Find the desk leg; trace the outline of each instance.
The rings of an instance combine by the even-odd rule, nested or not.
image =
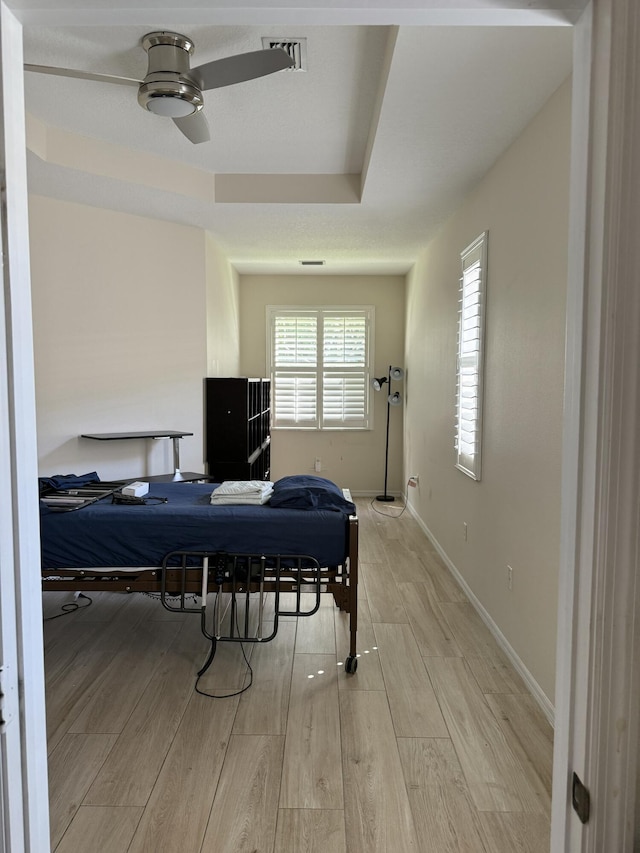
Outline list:
[[[177,437],[172,437],[173,447],[174,473],[174,480],[178,480],[182,479],[180,470],[179,449],[179,443],[180,439]]]

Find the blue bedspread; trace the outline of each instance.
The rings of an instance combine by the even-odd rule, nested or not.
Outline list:
[[[174,550],[202,550],[252,554],[302,554],[315,557],[322,567],[339,565],[344,562],[348,548],[348,514],[320,508],[314,511],[263,506],[212,506],[209,499],[215,485],[192,483],[152,484],[149,495],[168,498],[167,504],[129,505],[112,504],[110,497],[73,512],[41,514],[42,569],[46,571],[65,568],[157,567],[167,553]]]

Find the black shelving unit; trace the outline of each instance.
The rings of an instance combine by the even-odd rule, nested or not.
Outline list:
[[[205,383],[205,409],[206,413],[205,436],[205,452],[209,477],[216,481],[229,480],[270,480],[270,380],[262,378],[224,377],[220,378],[206,378]]]

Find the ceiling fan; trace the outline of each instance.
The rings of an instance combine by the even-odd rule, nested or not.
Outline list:
[[[179,130],[195,145],[210,140],[208,124],[201,111],[204,103],[202,91],[226,86],[267,75],[290,67],[295,63],[283,48],[270,48],[223,58],[190,69],[189,59],[194,49],[193,41],[181,34],[165,31],[150,32],[143,37],[141,43],[148,55],[148,72],[143,80],[48,66],[24,64],[27,71],[138,87],[139,105],[155,114],[172,118]]]

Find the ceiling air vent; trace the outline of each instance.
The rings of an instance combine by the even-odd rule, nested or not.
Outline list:
[[[294,71],[307,71],[307,51],[306,38],[290,38],[262,37],[262,43],[263,49],[269,49],[280,48],[286,51],[286,52],[293,61],[293,66],[285,70]]]

